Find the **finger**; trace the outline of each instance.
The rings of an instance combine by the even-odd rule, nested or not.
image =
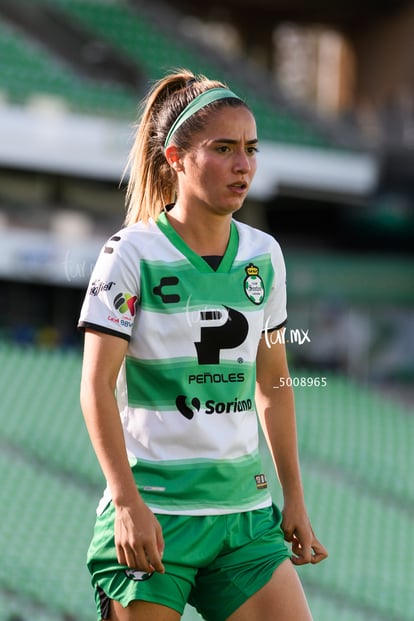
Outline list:
[[[312,564],[316,564],[327,558],[328,554],[327,550],[323,545],[318,542],[311,546],[311,551],[310,556],[305,553],[304,549],[297,540],[296,540],[292,546],[293,555],[291,561],[296,565],[302,565],[310,563]]]
[[[290,542],[292,541],[293,536],[294,532],[294,528],[292,528],[286,525],[284,521],[282,519],[281,528],[283,532],[285,541]]]
[[[296,565],[302,565],[310,563],[312,559],[312,551],[311,542],[303,544],[296,535],[293,535],[292,542],[292,551],[293,555],[292,558],[292,562]]]
[[[128,544],[117,544],[117,559],[120,564],[126,566],[131,569],[151,573],[154,571],[144,547],[142,544],[136,544],[132,546]]]
[[[312,556],[311,562],[312,564],[316,564],[320,562],[328,557],[328,552],[327,550],[320,542],[316,540],[312,546],[313,553]]]
[[[162,560],[164,549],[164,542],[161,525],[156,520],[154,531],[148,541],[144,545],[145,556],[151,568],[151,571],[156,571],[160,573],[165,573],[165,569]]]
[[[116,546],[116,550],[117,562],[121,565],[127,565],[126,556],[122,547],[120,546]]]
[[[149,564],[143,551],[141,552],[136,548],[132,548],[128,547],[124,552],[124,556],[125,560],[124,564],[131,569],[142,571],[150,571]]]
[[[128,565],[130,568],[149,573],[153,573],[155,570],[151,561],[149,555],[143,547],[140,547],[133,550],[129,559]]]
[[[153,570],[162,573],[166,572],[164,566],[162,562],[162,558],[164,549],[164,541],[161,526],[157,520],[155,523],[155,537],[146,543],[145,550],[147,558],[149,561]]]
[[[312,563],[312,554],[310,557],[299,555],[293,555],[291,558],[292,563],[297,566],[301,566],[303,565]]]
[[[161,559],[161,554],[156,546],[148,546],[146,549],[146,555],[147,559],[152,571],[155,571],[160,573],[164,573],[165,569]]]
[[[164,553],[165,545],[161,526],[159,524],[156,532],[157,538],[157,548],[160,558],[162,559]]]

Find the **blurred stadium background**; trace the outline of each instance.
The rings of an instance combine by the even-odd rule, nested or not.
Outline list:
[[[240,218],[273,233],[284,249],[288,272],[289,322],[286,339],[297,403],[300,450],[308,507],[316,532],[329,549],[329,559],[320,566],[299,569],[316,621],[414,621],[414,477],[414,389],[414,3],[399,1],[367,1],[356,6],[344,1],[266,0],[229,0],[204,2],[143,0],[0,0],[0,476],[0,621],[93,621],[96,615],[84,559],[103,482],[86,435],[78,399],[82,343],[76,324],[82,298],[99,249],[106,237],[122,226],[124,188],[119,186],[132,135],[138,102],[153,79],[180,65],[225,80],[245,98],[256,114],[261,144],[258,175]],[[300,386],[300,378],[326,378],[326,385]],[[183,619],[190,621],[200,618],[188,606]],[[276,501],[281,493],[274,483]]]

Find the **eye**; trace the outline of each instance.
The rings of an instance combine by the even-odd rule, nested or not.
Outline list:
[[[250,146],[248,147],[247,148],[247,153],[250,155],[254,155],[260,150],[255,146]]]
[[[221,145],[216,148],[217,152],[222,153],[226,153],[230,150],[229,146],[225,145]]]

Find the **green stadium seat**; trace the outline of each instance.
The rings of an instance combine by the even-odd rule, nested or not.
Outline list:
[[[25,38],[21,33],[0,21],[0,87],[6,94],[11,103],[24,104],[28,102],[32,96],[40,93],[58,97],[73,111],[89,114],[123,117],[133,119],[135,115],[136,100],[132,93],[125,88],[114,84],[98,83],[80,76],[68,66],[60,62],[43,47],[39,46]]]
[[[299,423],[301,431],[301,449],[303,456],[318,461],[321,465],[339,468],[357,481],[367,489],[374,490],[376,494],[383,494],[397,503],[414,506],[414,479],[406,474],[414,471],[414,453],[410,448],[410,439],[414,437],[414,417],[404,408],[380,396],[350,380],[334,376],[327,376],[327,387],[303,388],[298,387],[295,392]]]
[[[69,615],[86,621],[94,619],[94,601],[85,564],[85,555],[94,519],[95,499],[89,492],[81,489],[54,469],[52,464],[45,466],[29,460],[14,448],[1,452],[0,459],[0,473],[2,484],[0,488],[1,523],[0,530],[2,557],[0,568],[0,592],[16,594],[25,602],[31,603],[33,608],[45,609],[56,615]],[[34,428],[36,424],[35,418],[32,422]]]
[[[298,568],[315,618],[324,621],[381,621],[385,620],[412,621],[414,594],[412,587],[412,527],[414,515],[412,472],[413,458],[409,443],[413,435],[413,414],[389,400],[380,398],[365,386],[331,373],[325,387],[295,387],[300,455],[307,506],[316,534],[328,548],[329,558],[321,565]],[[88,439],[79,404],[81,353],[29,346],[24,347],[0,343],[0,392],[2,396],[0,411],[0,543],[3,551],[0,569],[0,597],[4,596],[6,604],[0,612],[0,620],[34,606],[33,621],[57,621],[72,616],[84,621],[94,621],[95,613],[89,578],[85,566],[85,556],[94,520],[95,510],[104,482]],[[275,501],[281,505],[281,491],[275,475],[268,476]],[[262,436],[261,448],[267,472],[274,471],[270,456]],[[199,617],[194,609],[187,607],[183,621],[196,621]],[[292,369],[292,377],[310,376],[300,369]]]
[[[33,460],[48,464],[51,468],[77,476],[82,483],[99,491],[104,482],[91,447],[81,412],[79,400],[80,362],[79,354],[74,352],[62,352],[58,350],[30,348],[16,348],[0,345],[0,392],[3,396],[2,405],[0,409],[0,438],[19,449],[23,449]]]
[[[0,621],[25,621],[26,619],[30,619],[30,621],[56,621],[57,617],[54,613],[46,609],[38,604],[34,605],[32,601],[25,600],[21,595],[19,597],[11,594],[10,592],[5,593],[0,590],[0,599],[1,603],[0,616]]]
[[[309,596],[310,604],[315,606],[315,618],[328,621],[333,618],[327,612],[332,605],[341,611],[345,619],[396,619],[409,621],[414,609],[414,593],[410,579],[413,549],[411,533],[414,514],[412,470],[414,463],[409,444],[413,434],[413,416],[403,408],[344,377],[328,374],[326,387],[296,387],[295,392],[300,456],[308,510],[316,533],[329,550],[329,558],[318,567],[303,567],[298,570]],[[276,500],[281,503],[280,487],[275,483],[272,491]],[[291,373],[293,377],[310,376],[304,370],[296,369]],[[273,468],[267,449],[262,448],[269,468]]]
[[[328,148],[329,143],[311,123],[295,118],[293,113],[275,106],[264,97],[258,99],[257,92],[241,79],[225,73],[221,64],[213,61],[204,54],[189,48],[185,42],[161,29],[145,14],[122,3],[110,2],[96,2],[96,0],[36,0],[57,6],[70,17],[114,46],[146,72],[149,82],[158,79],[166,72],[174,68],[186,66],[191,67],[194,72],[216,77],[223,80],[230,79],[232,87],[249,101],[256,116],[261,138],[278,142]]]

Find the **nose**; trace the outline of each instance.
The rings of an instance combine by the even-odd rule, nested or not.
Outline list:
[[[252,163],[252,158],[246,152],[243,148],[239,148],[234,154],[233,167],[235,172],[244,174],[250,171]]]

